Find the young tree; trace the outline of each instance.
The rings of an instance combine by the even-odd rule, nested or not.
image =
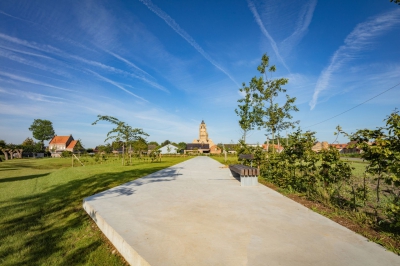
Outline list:
[[[110,139],[114,139],[116,141],[121,141],[123,144],[123,160],[122,164],[124,165],[125,155],[128,144],[143,137],[150,136],[141,129],[137,128],[133,128],[124,122],[118,120],[117,118],[109,116],[104,116],[98,115],[98,119],[94,122],[93,121],[92,125],[96,125],[99,121],[106,121],[116,125],[117,126],[107,133],[107,137],[105,140],[105,142]]]
[[[84,145],[83,147],[82,142],[80,138],[75,145],[75,147],[73,149],[74,152],[78,152],[79,155],[82,154],[80,153],[85,151]]]
[[[43,150],[44,140],[50,140],[55,134],[51,121],[47,120],[38,119],[34,119],[34,121],[30,127],[29,130],[33,132],[32,133],[34,138],[41,141]]]
[[[139,156],[140,156],[142,151],[148,150],[148,144],[147,144],[145,139],[141,138],[139,138],[139,139],[133,142],[132,143],[133,148],[137,153],[138,151]]]
[[[283,104],[279,104],[277,99],[281,94],[287,91],[281,87],[289,83],[287,78],[272,79],[267,76],[267,71],[271,74],[276,71],[276,66],[269,66],[269,58],[265,53],[262,57],[261,62],[257,69],[262,74],[259,78],[253,77],[248,87],[245,86],[240,90],[246,94],[246,95],[242,102],[245,104],[241,107],[239,104],[241,111],[237,112],[241,117],[242,125],[243,125],[242,129],[250,130],[254,124],[260,129],[263,128],[272,133],[273,145],[276,133],[289,128],[294,128],[298,121],[296,122],[291,121],[292,117],[291,112],[299,110],[294,104],[296,97],[290,97],[286,94],[286,100]]]
[[[35,143],[33,139],[28,137],[29,138],[26,138],[22,144],[22,146],[31,146],[35,145]]]
[[[239,124],[241,128],[243,133],[242,135],[242,139],[246,144],[246,137],[249,131],[254,129],[254,126],[255,122],[252,113],[253,112],[251,93],[250,87],[247,87],[245,83],[242,84],[243,88],[238,89],[240,92],[245,94],[244,98],[238,100],[239,103],[242,103],[242,105],[239,104],[238,107],[240,109],[235,109],[236,114],[239,116],[240,120],[239,119]]]

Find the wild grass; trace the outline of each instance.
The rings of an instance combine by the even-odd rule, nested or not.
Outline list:
[[[114,248],[108,242],[91,219],[82,208],[82,202],[83,198],[144,176],[186,160],[191,157],[168,157],[159,162],[153,163],[135,160],[131,166],[121,166],[121,160],[115,160],[111,158],[102,164],[91,164],[88,159],[86,166],[71,167],[71,159],[50,158],[42,159],[16,159],[0,163],[0,265],[125,265],[124,260],[112,252]]]

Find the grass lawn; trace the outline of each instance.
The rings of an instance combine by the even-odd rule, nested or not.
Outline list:
[[[50,158],[42,159],[16,159],[0,163],[0,265],[77,265],[81,264],[92,265],[125,265],[124,261],[115,250],[81,206],[83,198],[144,176],[186,160],[192,157],[163,157],[162,162],[155,163],[134,161],[133,166],[121,166],[121,160],[108,160],[107,163],[90,165],[89,159],[83,160],[89,163],[84,167],[71,167],[71,159]],[[76,161],[75,166],[80,165]]]

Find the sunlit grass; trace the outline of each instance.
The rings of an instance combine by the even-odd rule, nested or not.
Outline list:
[[[121,161],[113,158],[102,164],[93,164],[88,158],[86,167],[81,166],[72,168],[71,159],[50,158],[46,159],[20,159],[0,163],[0,265],[75,265],[79,264],[94,265],[123,265],[124,261],[118,256],[112,254],[113,247],[109,243],[83,209],[82,204],[83,198],[144,176],[188,159],[190,157],[164,157],[161,162],[154,163],[134,161],[132,166],[121,166]],[[74,166],[78,166],[77,161]]]

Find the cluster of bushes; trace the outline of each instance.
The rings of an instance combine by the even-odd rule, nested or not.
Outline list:
[[[281,153],[273,152],[264,152],[261,147],[248,147],[242,141],[237,154],[250,153],[254,155],[253,165],[260,167],[261,176],[266,180],[280,187],[292,192],[302,193],[311,199],[345,209],[362,212],[378,224],[385,223],[400,230],[400,115],[394,111],[386,120],[386,126],[374,130],[364,129],[352,134],[346,134],[353,142],[354,147],[363,150],[360,156],[366,162],[364,173],[358,176],[354,174],[354,169],[348,162],[341,160],[338,150],[332,147],[317,153],[311,150],[315,140],[315,133],[298,130],[289,136],[289,144],[283,145],[284,149]],[[250,160],[243,163],[249,165]]]

